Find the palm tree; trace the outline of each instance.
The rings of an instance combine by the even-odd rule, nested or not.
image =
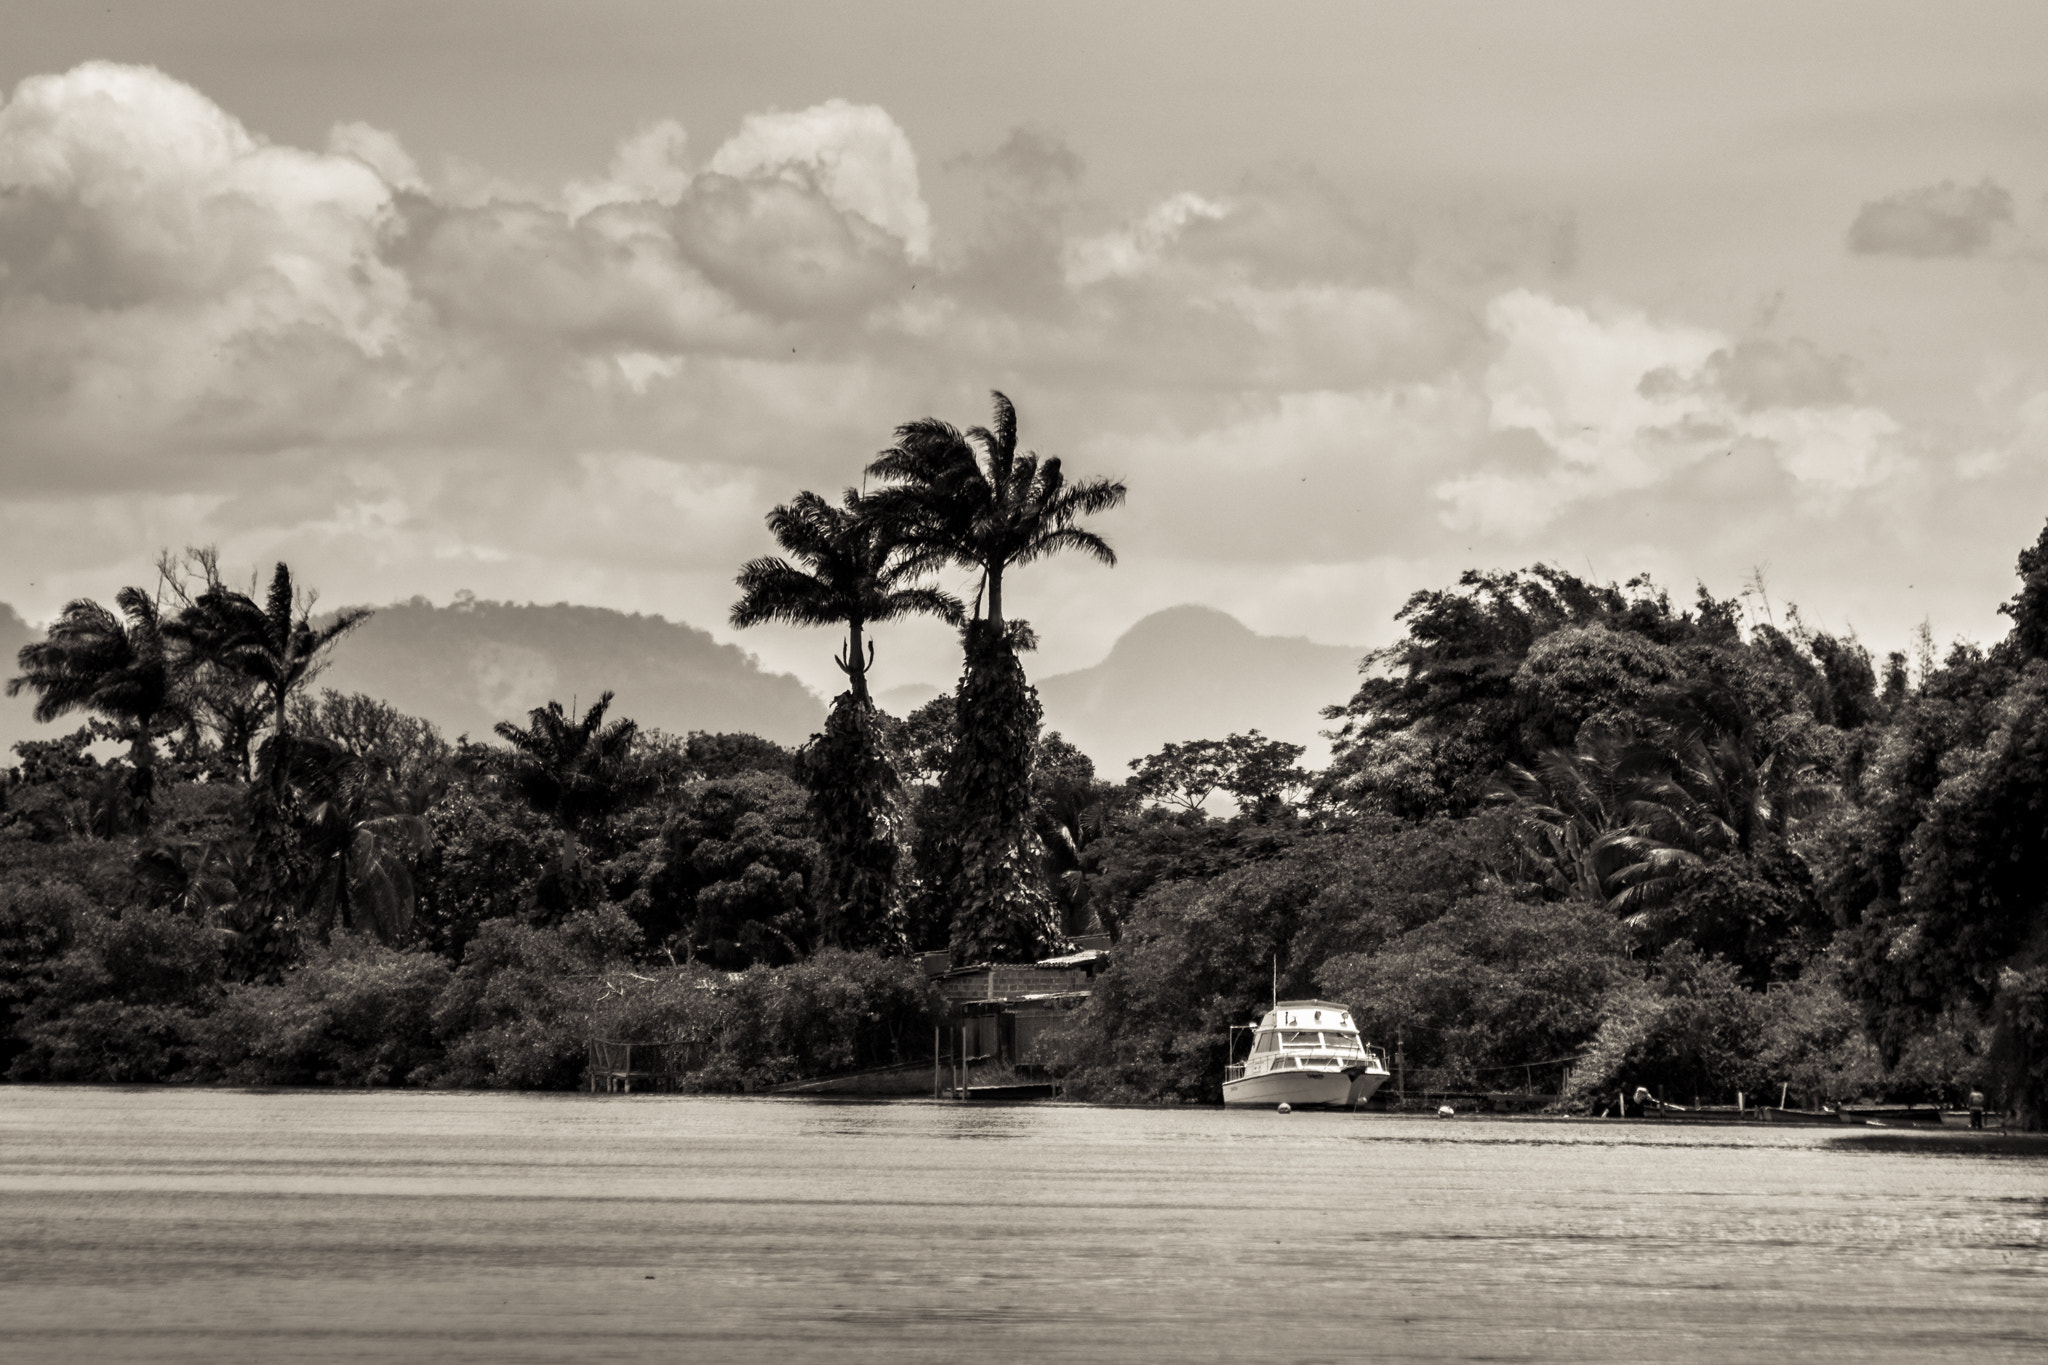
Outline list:
[[[1495,792],[1513,800],[1514,838],[1525,863],[1553,893],[1605,905],[1638,932],[1650,928],[1693,871],[1702,866],[1700,831],[1684,819],[1688,809],[1673,802],[1676,791],[1665,770],[1668,759],[1662,749],[1640,741],[1634,733],[1597,722],[1583,726],[1573,749],[1544,751],[1533,770],[1510,764],[1496,781]]]
[[[271,722],[273,742],[282,743],[289,734],[288,710],[291,699],[317,676],[332,645],[373,615],[368,609],[345,609],[323,626],[313,623],[310,598],[298,600],[288,566],[277,563],[264,603],[214,582],[165,630],[190,647],[195,664],[215,667],[256,684]],[[270,770],[281,783],[290,764],[273,761]]]
[[[494,732],[513,746],[515,753],[510,775],[513,787],[536,812],[555,819],[570,836],[586,835],[640,793],[627,763],[638,734],[636,722],[623,718],[607,726],[602,722],[615,694],[606,690],[580,720],[572,720],[558,700],[531,710],[525,728],[506,720],[496,723]]]
[[[988,622],[998,634],[1005,629],[1003,591],[1005,570],[1073,549],[1113,567],[1116,554],[1101,536],[1075,524],[1080,517],[1108,511],[1124,502],[1127,487],[1121,482],[1097,477],[1069,485],[1059,458],[1017,453],[1016,413],[1008,397],[995,391],[993,428],[974,427],[965,433],[936,418],[919,419],[897,428],[895,444],[872,461],[867,473],[890,483],[869,498],[870,510],[910,552],[908,563],[919,569],[952,563],[980,572]]]
[[[885,519],[870,515],[862,497],[849,488],[838,508],[809,490],[769,513],[768,527],[795,564],[778,557],[747,562],[736,579],[742,594],[729,619],[739,629],[775,619],[799,625],[846,625],[848,642],[835,661],[849,679],[849,689],[836,699],[823,731],[801,753],[798,774],[809,791],[809,810],[818,828],[825,858],[817,899],[823,941],[849,947],[879,947],[902,937],[890,924],[895,907],[899,848],[892,816],[901,785],[871,702],[866,679],[875,651],[863,634],[865,626],[923,612],[960,625],[965,611],[953,595],[910,582],[925,570],[911,566],[912,554],[891,536]]]
[[[863,652],[865,626],[915,614],[932,614],[957,626],[965,615],[960,601],[948,593],[909,582],[926,570],[909,567],[910,551],[886,534],[887,518],[872,516],[860,495],[848,488],[839,508],[809,490],[771,511],[766,521],[777,542],[797,563],[778,557],[757,558],[744,565],[736,580],[743,596],[731,609],[730,624],[739,629],[771,621],[810,626],[844,624],[849,632],[846,649],[834,662],[847,674],[853,698],[868,702],[866,674],[873,661],[872,641]]]
[[[956,961],[1016,960],[1037,956],[1061,938],[1056,915],[1042,887],[1043,852],[1030,826],[1032,758],[1042,712],[1015,653],[1030,642],[1029,630],[1004,618],[1004,575],[1008,569],[1072,549],[1113,565],[1116,555],[1099,535],[1076,524],[1081,517],[1113,509],[1126,497],[1123,483],[1099,478],[1069,484],[1058,459],[1018,453],[1015,409],[1005,395],[994,393],[994,425],[962,432],[933,417],[905,424],[867,472],[887,484],[867,499],[868,511],[907,552],[905,563],[912,570],[955,564],[980,573],[975,616],[964,629],[965,663],[957,698],[958,736],[940,794],[947,828],[920,831],[920,923],[933,923],[941,911],[951,916],[951,949]]]
[[[138,823],[147,827],[154,796],[155,776],[153,739],[159,723],[179,713],[175,673],[166,646],[166,631],[153,598],[137,588],[125,587],[115,596],[121,617],[95,602],[82,598],[67,605],[43,640],[24,646],[16,657],[22,673],[8,681],[5,692],[12,698],[28,688],[39,696],[32,716],[43,724],[76,709],[95,713],[115,724],[129,741],[132,772],[129,793]]]

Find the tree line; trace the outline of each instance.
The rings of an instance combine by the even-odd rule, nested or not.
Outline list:
[[[1035,960],[1092,931],[1116,941],[1111,967],[1053,1044],[1077,1095],[1213,1100],[1229,1034],[1273,988],[1343,998],[1423,1085],[1551,1090],[1571,1105],[1642,1083],[1683,1099],[1769,1093],[1808,1103],[1881,1096],[1949,1100],[1982,1086],[2037,1125],[2048,1067],[2048,834],[2048,534],[2021,553],[2005,639],[1882,657],[1750,592],[1678,602],[1646,578],[1602,585],[1551,567],[1479,572],[1407,601],[1396,641],[1364,659],[1359,689],[1325,711],[1335,757],[1309,772],[1300,747],[1251,733],[1166,744],[1114,782],[1043,723],[1022,663],[1037,637],[1004,609],[1010,572],[1064,551],[1116,562],[1091,520],[1123,502],[1125,487],[1019,450],[1015,408],[999,393],[986,428],[913,421],[866,468],[869,493],[799,493],[767,515],[779,553],[741,566],[731,621],[830,627],[846,684],[808,744],[790,750],[750,735],[650,732],[612,714],[612,698],[550,703],[454,743],[376,699],[315,691],[319,669],[366,613],[321,614],[281,564],[266,585],[229,586],[210,551],[160,560],[157,587],[70,605],[18,662],[39,719],[86,713],[72,735],[22,744],[0,798],[0,1053],[14,1078],[568,1085],[590,1033],[694,1041],[701,1086],[734,1089],[917,1055],[934,1005],[913,955],[943,950],[954,963]],[[953,690],[904,718],[882,712],[869,692],[878,628],[916,614],[959,629],[962,672]]]

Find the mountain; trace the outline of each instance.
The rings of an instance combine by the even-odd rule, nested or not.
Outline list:
[[[1114,781],[1126,775],[1126,764],[1170,742],[1216,738],[1256,729],[1266,736],[1309,746],[1303,762],[1319,764],[1327,758],[1320,708],[1346,701],[1356,689],[1362,648],[1316,644],[1303,638],[1259,635],[1222,610],[1185,604],[1155,613],[1132,625],[1097,666],[1037,680],[1047,728],[1057,730],[1096,761],[1100,775]]]
[[[690,625],[596,607],[463,600],[444,608],[416,598],[384,608],[337,645],[316,687],[374,695],[405,712],[429,718],[451,739],[461,734],[485,741],[500,719],[523,723],[528,711],[551,700],[588,707],[607,689],[617,694],[609,714],[668,731],[746,731],[786,744],[800,743],[823,724],[824,704],[792,675],[765,673],[751,655]]]
[[[907,717],[915,710],[944,694],[939,687],[926,683],[909,683],[890,687],[874,694],[874,701],[879,708],[889,714],[900,718]]]
[[[31,719],[36,696],[29,692],[15,698],[7,698],[0,686],[0,768],[12,767],[17,762],[12,745],[25,738],[48,738],[75,729],[80,722],[69,717],[53,726],[39,726]],[[0,602],[0,679],[11,678],[17,673],[17,654],[22,647],[40,638],[41,632],[31,628],[10,605]]]

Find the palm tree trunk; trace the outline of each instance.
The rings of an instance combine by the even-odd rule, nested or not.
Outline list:
[[[863,623],[856,618],[849,621],[849,636],[848,659],[845,670],[848,674],[850,690],[857,702],[868,703],[869,695],[866,680],[866,661],[863,651]]]
[[[1002,566],[994,563],[986,569],[988,618],[998,636],[1002,633],[1004,624],[1002,598]]]
[[[152,822],[153,808],[156,782],[154,749],[151,734],[152,715],[138,718],[135,738],[131,741],[130,760],[132,770],[131,789],[136,818],[143,829],[147,830]]]

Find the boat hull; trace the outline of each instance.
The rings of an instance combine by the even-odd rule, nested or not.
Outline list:
[[[1284,1103],[1292,1107],[1343,1106],[1348,1105],[1353,1079],[1340,1072],[1307,1072],[1290,1070],[1263,1074],[1224,1084],[1223,1095],[1225,1107],[1271,1107]]]
[[[1348,1105],[1355,1108],[1366,1104],[1389,1077],[1389,1073],[1378,1068],[1361,1072],[1353,1079]]]
[[[1368,1100],[1388,1076],[1384,1070],[1368,1070],[1359,1072],[1287,1070],[1262,1074],[1224,1083],[1223,1100],[1226,1107],[1272,1107],[1285,1102],[1291,1107],[1354,1107]]]

